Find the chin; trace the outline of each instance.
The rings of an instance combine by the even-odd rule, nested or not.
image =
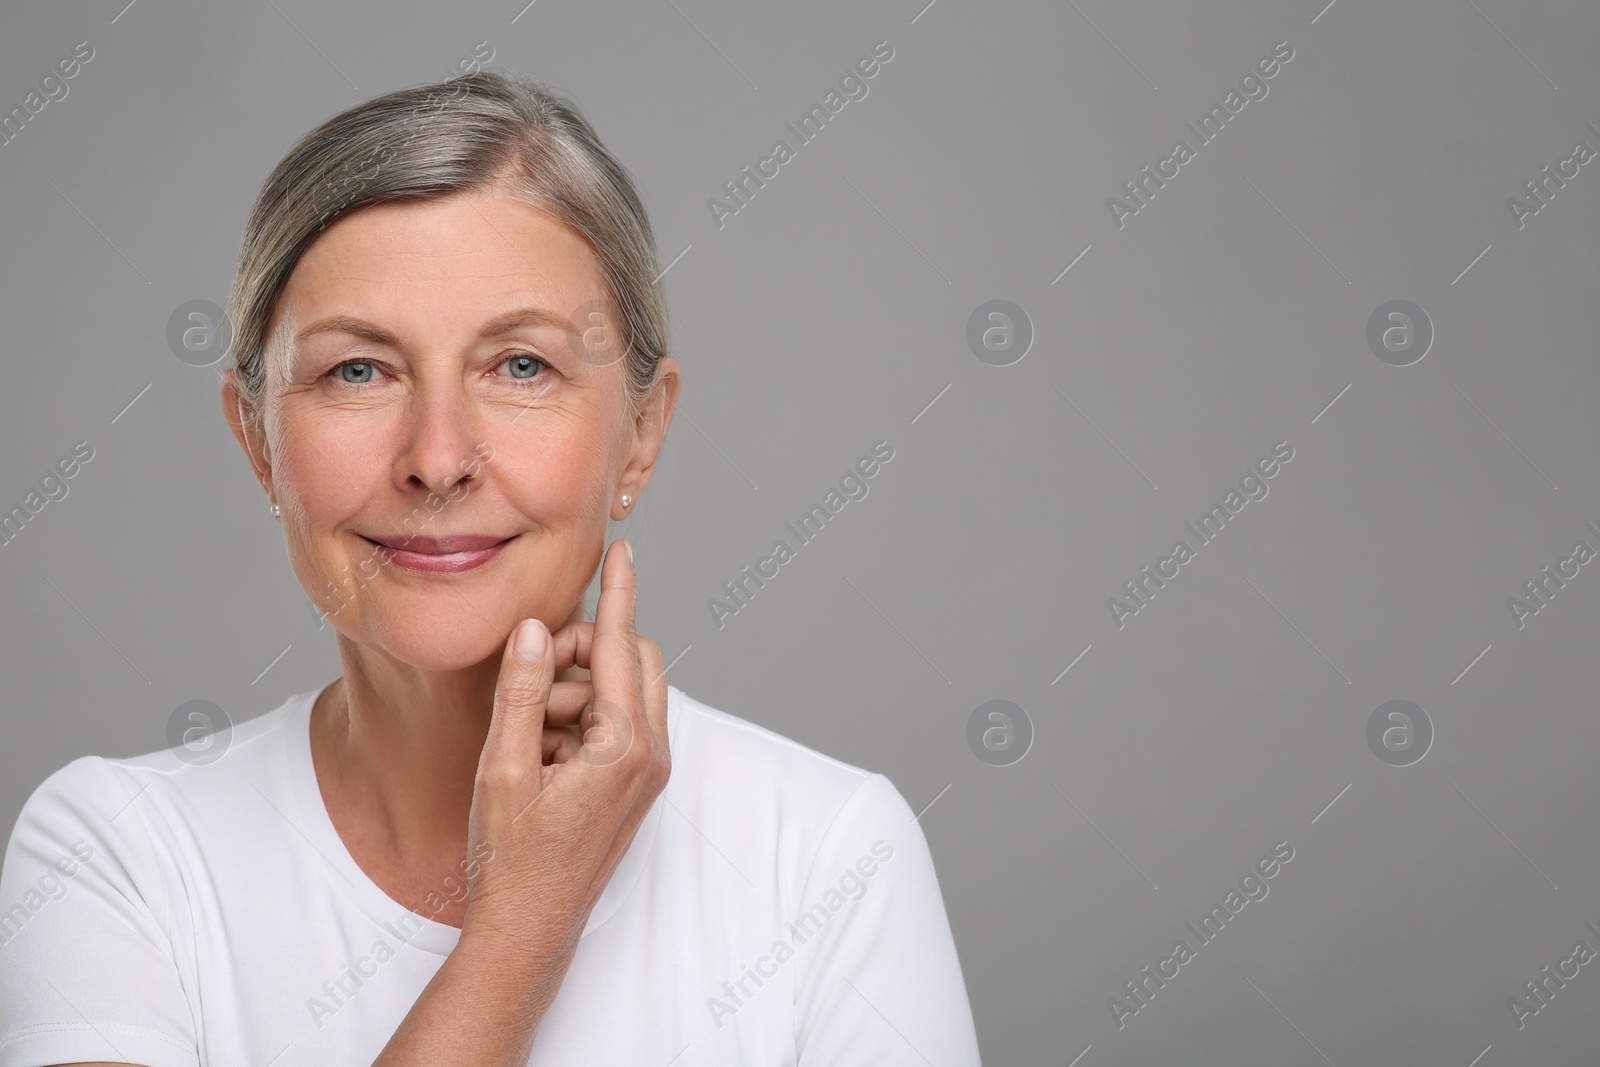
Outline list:
[[[474,605],[451,593],[447,602],[434,598],[420,603],[409,597],[403,602],[380,605],[361,620],[360,633],[346,634],[357,643],[377,648],[418,669],[440,672],[468,669],[492,657],[497,660],[502,655],[510,628],[517,620],[505,621],[500,617],[510,615],[495,603]]]

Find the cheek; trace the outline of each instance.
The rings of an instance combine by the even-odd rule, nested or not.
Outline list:
[[[292,415],[282,421],[273,448],[273,477],[276,490],[286,509],[293,509],[312,527],[332,525],[356,513],[386,479],[393,461],[378,434],[353,432],[350,424],[337,419],[296,418]]]
[[[605,434],[582,424],[568,433],[548,434],[508,443],[508,447],[498,447],[489,469],[497,492],[503,494],[517,511],[543,526],[560,527],[602,525],[609,516],[609,488],[611,477],[612,452]]]

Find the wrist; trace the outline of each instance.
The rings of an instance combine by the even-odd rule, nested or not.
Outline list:
[[[440,971],[438,978],[449,972],[448,982],[474,1002],[485,1017],[506,1024],[508,1036],[514,1031],[519,1038],[531,1042],[538,1025],[557,996],[571,958],[542,945],[506,936],[483,926],[464,928],[460,939]]]
[[[515,923],[503,923],[483,914],[475,915],[469,910],[453,955],[460,954],[468,961],[479,961],[492,973],[498,973],[522,983],[533,982],[541,985],[552,973],[559,978],[576,945],[567,946],[556,940],[542,935],[526,917]]]

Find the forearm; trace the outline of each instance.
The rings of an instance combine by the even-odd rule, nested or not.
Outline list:
[[[522,1067],[527,1064],[537,1027],[557,992],[572,955],[561,947],[515,945],[508,938],[465,934],[418,998],[375,1062],[373,1067]]]

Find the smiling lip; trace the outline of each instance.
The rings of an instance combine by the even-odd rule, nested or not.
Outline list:
[[[365,538],[373,543],[388,550],[385,554],[388,562],[405,570],[428,574],[458,574],[478,568],[493,559],[512,538],[502,538],[490,535],[457,535],[437,538],[417,536],[387,539]]]

